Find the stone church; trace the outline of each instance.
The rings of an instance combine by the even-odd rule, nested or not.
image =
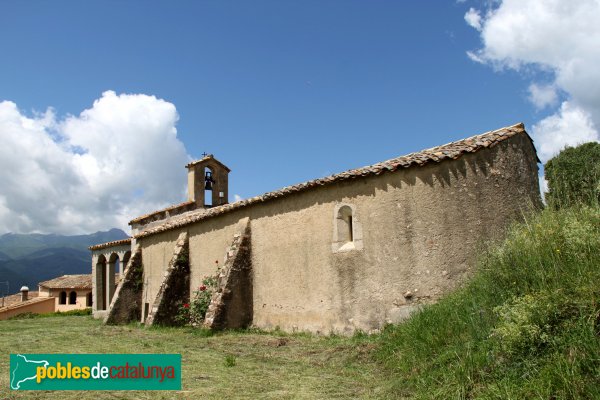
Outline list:
[[[538,161],[533,143],[521,123],[364,167],[290,186],[252,198],[230,203],[228,185],[229,168],[211,155],[188,164],[188,199],[184,202],[131,220],[132,235],[129,239],[92,246],[93,313],[108,323],[124,323],[136,320],[148,325],[170,323],[178,306],[187,301],[206,276],[218,274],[218,291],[213,295],[204,326],[216,329],[252,326],[268,329],[348,334],[356,330],[373,331],[386,324],[400,321],[422,305],[433,302],[459,285],[472,272],[477,255],[485,240],[499,236],[510,221],[541,205],[538,181]]]

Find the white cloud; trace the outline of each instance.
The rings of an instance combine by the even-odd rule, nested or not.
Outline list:
[[[12,101],[0,101],[0,134],[3,144],[0,148],[0,232],[30,232],[81,233],[116,227],[126,229],[128,221],[133,217],[182,200],[185,182],[185,164],[189,159],[183,144],[177,139],[175,126],[178,116],[174,105],[156,97],[139,94],[117,94],[107,90],[92,106],[79,115],[58,119],[51,108],[43,114],[25,116]]]
[[[598,141],[599,137],[597,132],[594,128],[590,117],[588,113],[582,109],[572,105],[568,102],[563,102],[558,112],[536,123],[532,128],[532,135],[538,151],[538,156],[544,163],[566,146],[575,146],[579,144],[594,141]]]
[[[484,12],[470,9],[464,16],[467,23],[480,31],[483,47],[466,53],[474,61],[488,64],[496,68],[508,68],[525,72],[527,77],[535,78],[531,71],[552,75],[553,81],[548,85],[538,85],[533,82],[529,88],[530,100],[538,109],[559,104],[557,90],[564,94],[567,102],[563,102],[555,114],[537,123],[538,137],[536,144],[546,159],[567,144],[578,142],[582,139],[598,140],[597,128],[600,124],[600,67],[600,53],[598,46],[600,39],[600,2],[596,0],[565,1],[561,0],[505,0],[487,3],[492,7]],[[474,15],[484,16],[478,21]]]
[[[243,200],[242,199],[242,197],[240,195],[236,194],[234,194],[234,200],[235,202]]]
[[[541,173],[538,177],[538,180],[541,197],[543,203],[546,204],[546,195],[548,192],[548,182],[545,178]]]
[[[482,18],[479,12],[475,9],[471,7],[467,12],[464,17],[464,18],[468,25],[469,25],[479,31],[483,28],[481,24]]]
[[[533,83],[528,87],[529,95],[529,100],[534,104],[536,108],[540,110],[545,108],[556,104],[558,100],[558,95],[556,89],[554,85],[540,85]]]

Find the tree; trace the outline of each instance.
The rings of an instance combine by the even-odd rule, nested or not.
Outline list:
[[[556,208],[561,208],[579,204],[596,205],[600,204],[600,142],[591,142],[574,147],[567,147],[545,164],[545,176],[548,183],[548,192],[545,197],[549,206]]]

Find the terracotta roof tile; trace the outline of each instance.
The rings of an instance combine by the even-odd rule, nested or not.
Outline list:
[[[208,209],[199,209],[173,218],[161,224],[147,229],[134,236],[137,238],[141,238],[180,227],[254,204],[285,196],[294,193],[340,181],[371,175],[378,175],[385,172],[411,167],[415,165],[420,166],[433,162],[441,162],[448,159],[456,159],[467,153],[472,153],[484,148],[492,147],[506,139],[521,133],[527,134],[522,123],[488,132],[454,142],[402,156],[361,168],[354,169],[337,174],[286,187],[254,197]]]
[[[187,202],[180,203],[176,205],[173,205],[163,209],[159,210],[137,217],[133,219],[129,222],[130,225],[134,223],[140,222],[146,219],[150,219],[153,217],[166,212],[177,211],[181,211],[178,209],[184,209],[197,204],[193,201],[185,201]],[[185,210],[188,211],[190,210]]]
[[[10,295],[4,297],[3,300],[0,296],[0,310],[4,310],[7,307],[9,307],[13,305],[18,304],[24,303],[21,299],[21,293],[18,293]],[[28,298],[27,302],[33,299],[38,297],[39,293],[36,291],[29,291],[28,294]],[[4,307],[2,307],[2,304],[4,304]]]
[[[39,287],[40,286],[51,289],[59,289],[63,288],[68,289],[92,289],[92,274],[83,274],[81,275],[65,275],[46,281],[39,283]]]
[[[186,165],[186,168],[189,168],[200,163],[209,160],[213,160],[211,161],[215,162],[225,169],[230,173],[230,169],[225,165],[218,160],[214,158],[213,154],[208,154],[208,155],[204,157],[201,159],[194,161],[191,162]]]
[[[124,239],[104,243],[95,245],[88,247],[89,250],[98,250],[110,247],[129,244],[131,243],[132,237]]]
[[[47,301],[51,301],[53,302],[55,301],[55,297],[41,297],[29,298],[29,299],[25,301],[21,301],[20,298],[20,293],[19,296],[19,301],[17,302],[4,307],[0,307],[0,313],[10,310],[18,309],[19,308],[33,304]],[[0,306],[1,304],[1,299],[0,301]]]

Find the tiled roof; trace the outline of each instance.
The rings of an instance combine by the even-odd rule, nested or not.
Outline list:
[[[17,304],[26,303],[21,301],[21,292],[16,294],[5,296],[3,300],[0,296],[0,310],[4,310],[7,307]],[[36,291],[29,291],[28,294],[28,298],[27,302],[38,297],[39,293]],[[4,307],[2,307],[2,304],[4,304]]]
[[[55,278],[51,280],[40,282],[39,285],[50,289],[92,289],[92,274],[83,274],[81,275],[64,275],[60,277]]]
[[[174,211],[179,211],[179,209],[189,208],[190,206],[194,206],[196,203],[193,201],[187,201],[182,203],[175,205],[143,215],[133,219],[129,222],[130,226],[131,224],[143,221],[144,219],[148,219],[163,213]],[[190,210],[185,210],[188,211]]]
[[[29,298],[29,299],[25,301],[21,301],[20,298],[21,295],[19,293],[19,301],[17,302],[4,307],[0,307],[0,313],[4,313],[5,311],[12,310],[31,305],[37,303],[45,302],[46,301],[50,301],[54,302],[56,298],[52,297],[41,297]],[[1,304],[1,299],[0,301],[0,306]]]
[[[209,160],[211,160],[221,166],[229,172],[230,172],[230,170],[226,165],[222,164],[219,160],[215,159],[213,155],[209,154],[207,155],[201,159],[194,161],[191,162],[186,165],[186,168],[189,168],[202,162]]]
[[[131,243],[132,237],[124,239],[108,242],[91,246],[87,249],[92,250],[98,250],[110,247],[129,244]]]
[[[461,140],[392,159],[368,166],[343,172],[323,178],[313,180],[266,193],[262,195],[232,203],[207,209],[196,210],[171,219],[161,224],[149,228],[134,236],[140,238],[177,228],[257,203],[265,202],[277,198],[336,182],[395,171],[402,168],[409,168],[415,166],[422,166],[434,162],[438,163],[446,160],[457,159],[467,153],[473,153],[483,148],[490,148],[503,141],[518,134],[527,134],[522,123],[488,132]]]

